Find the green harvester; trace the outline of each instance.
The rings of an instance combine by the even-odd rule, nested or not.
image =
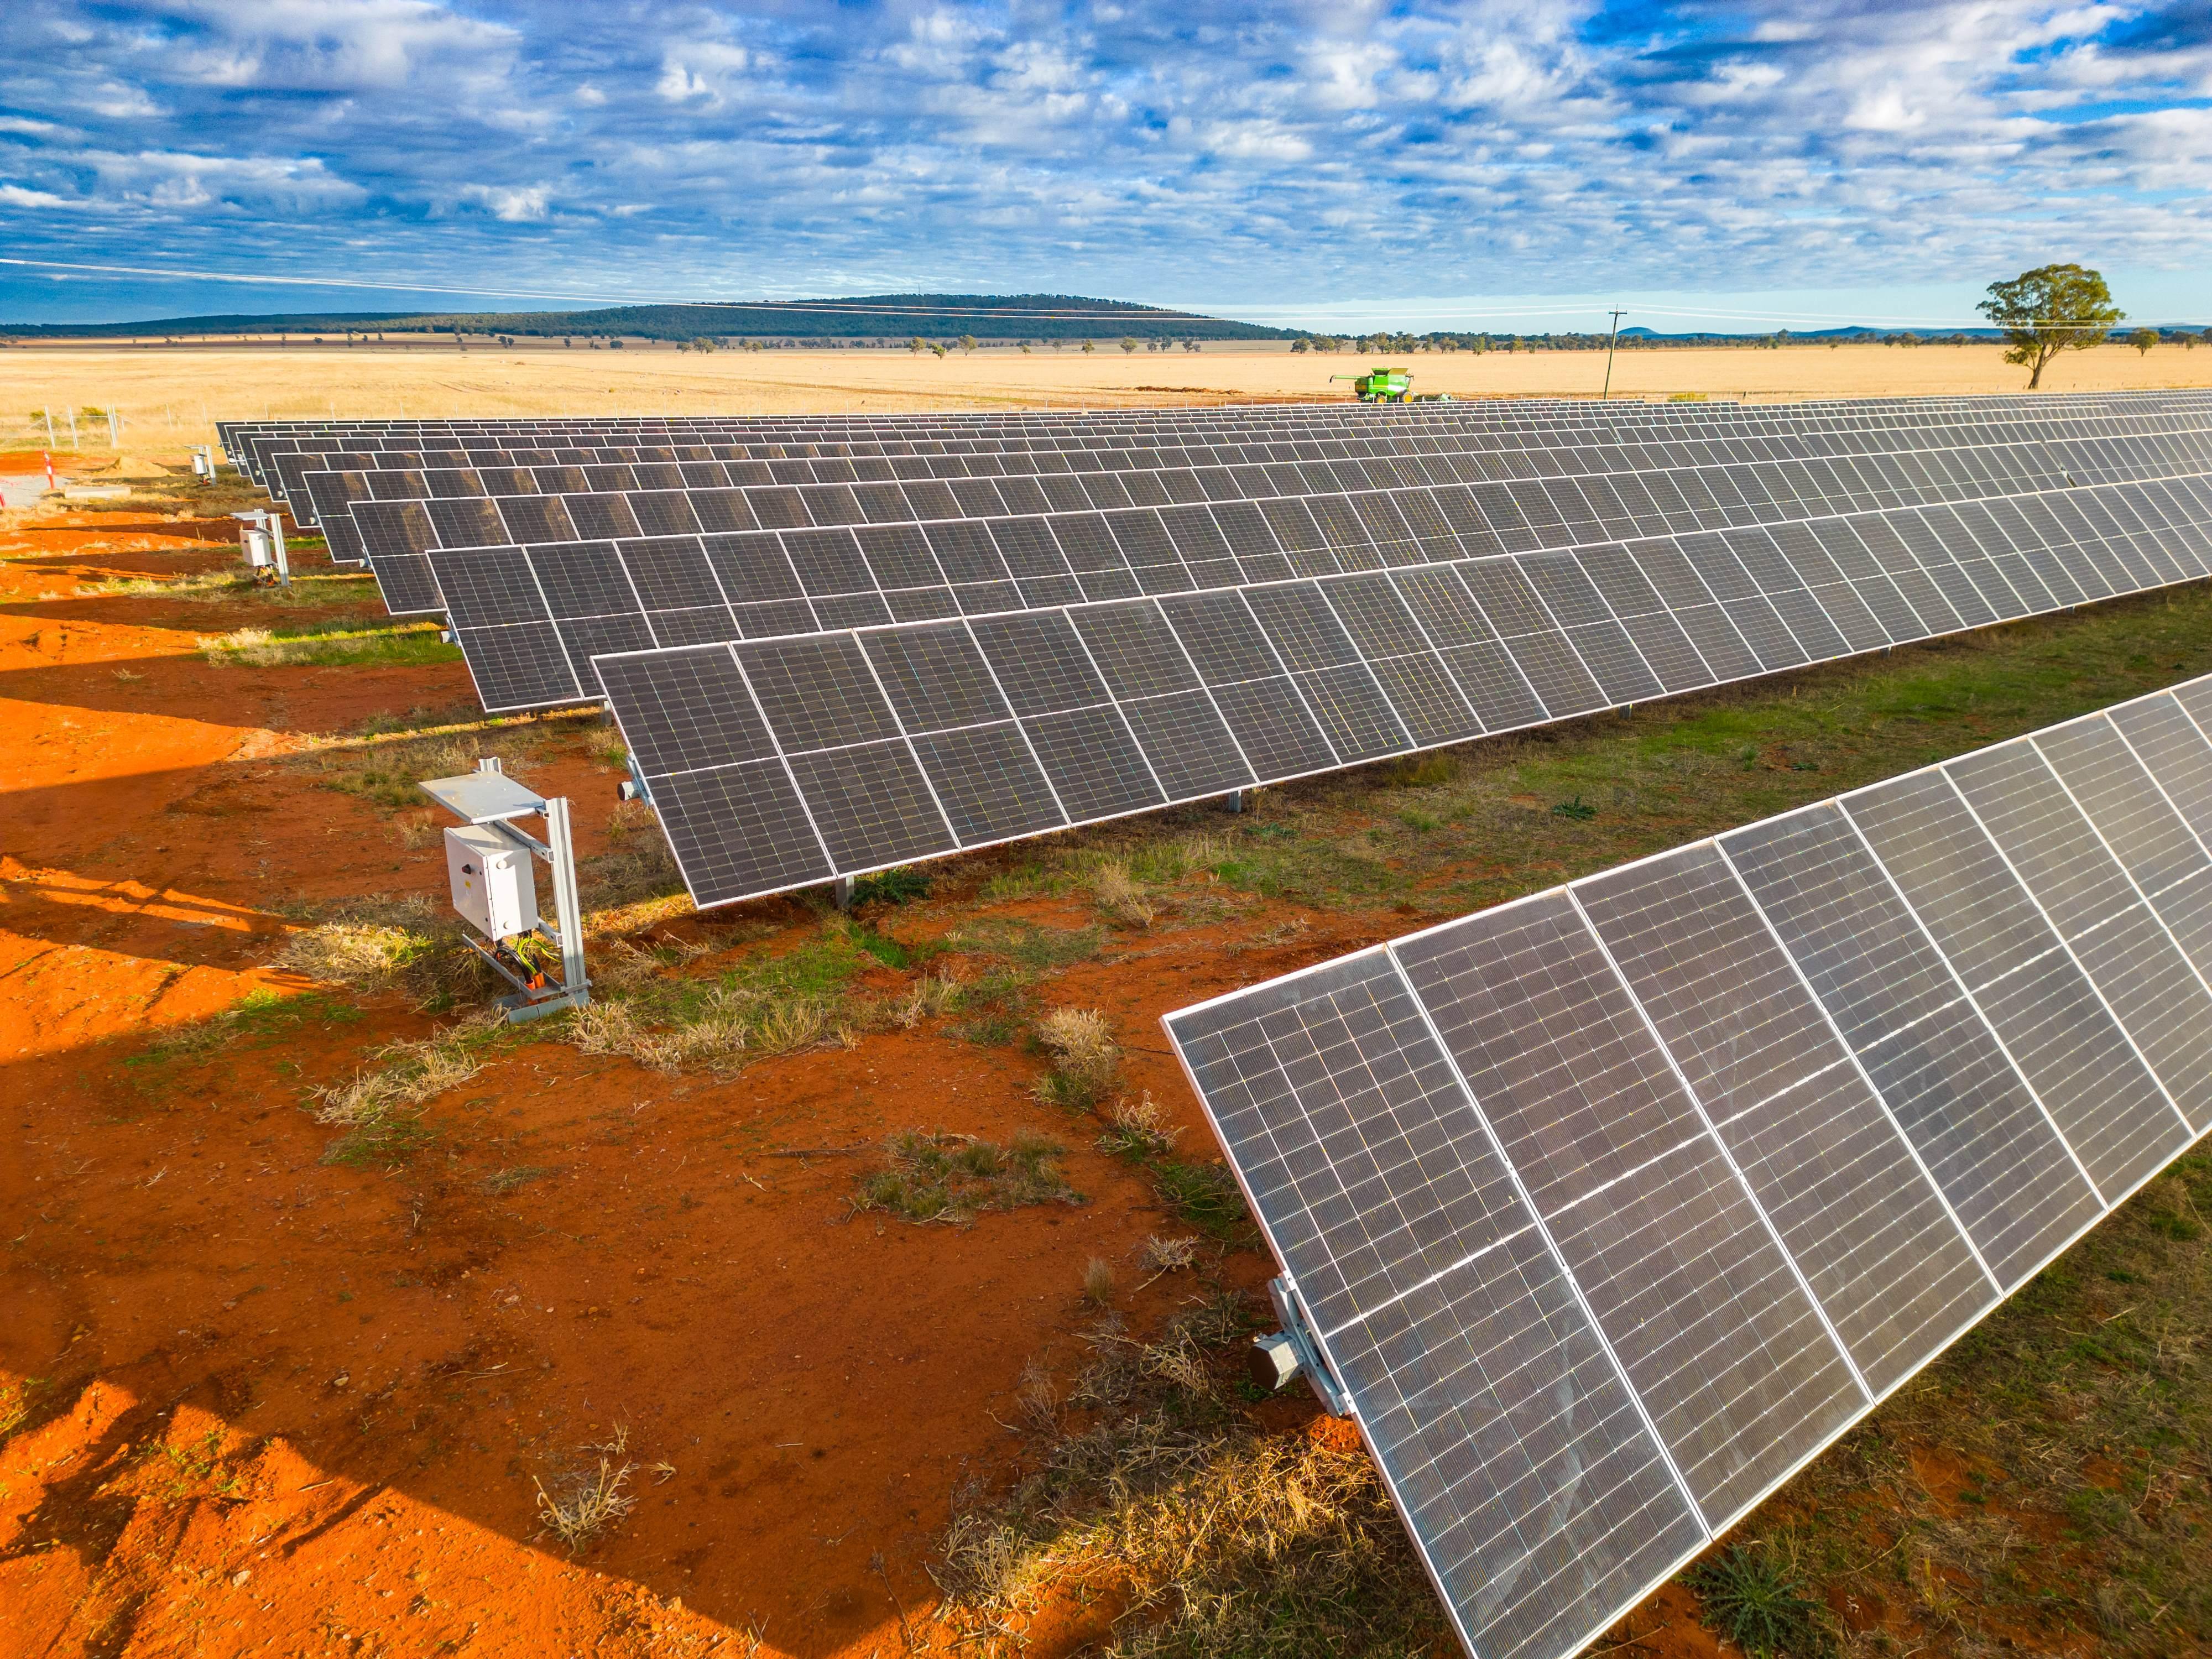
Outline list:
[[[1362,402],[1402,403],[1407,401],[1413,376],[1411,372],[1401,368],[1382,368],[1358,375],[1333,375],[1331,380],[1351,380],[1357,398]]]

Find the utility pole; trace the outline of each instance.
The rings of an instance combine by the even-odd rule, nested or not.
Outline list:
[[[1617,343],[1620,319],[1625,314],[1622,310],[1615,309],[1609,313],[1612,321],[1612,332],[1609,337],[1607,359],[1601,400],[1609,400],[1610,378],[1613,368],[1614,351]]]

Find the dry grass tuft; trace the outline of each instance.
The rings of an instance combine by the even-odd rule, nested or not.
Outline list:
[[[596,953],[592,972],[593,985],[612,990],[632,989],[659,979],[670,970],[680,969],[715,951],[717,946],[711,942],[658,939],[641,945],[630,939],[617,938],[606,942]]]
[[[1109,1128],[1097,1140],[1100,1148],[1115,1155],[1141,1159],[1163,1157],[1171,1152],[1182,1133],[1180,1127],[1164,1127],[1161,1109],[1146,1090],[1135,1103],[1124,1097],[1115,1103],[1109,1114]]]
[[[1085,1376],[1129,1400],[1092,1427],[1059,1437],[1001,1501],[959,1510],[942,1540],[943,1562],[933,1569],[952,1620],[969,1638],[1018,1643],[1028,1622],[1049,1607],[1104,1597],[1124,1607],[1105,1652],[1123,1656],[1425,1653],[1449,1643],[1436,1604],[1370,1462],[1352,1437],[1261,1434],[1227,1401],[1205,1340],[1233,1341],[1239,1332],[1207,1331],[1187,1322],[1154,1346],[1131,1341],[1103,1327],[1091,1339],[1102,1358]]]
[[[671,1075],[690,1069],[733,1070],[750,1060],[801,1051],[842,1036],[832,1007],[822,998],[768,994],[748,988],[721,985],[707,989],[680,1016],[666,1024],[652,1024],[634,1005],[617,997],[601,998],[572,1015],[568,1030],[584,1054],[623,1054]]]
[[[1147,896],[1143,884],[1135,878],[1127,862],[1110,859],[1099,864],[1092,873],[1091,880],[1094,899],[1100,912],[1120,926],[1149,928],[1158,915],[1158,907]]]
[[[325,1153],[326,1162],[370,1163],[406,1152],[418,1138],[415,1127],[427,1103],[474,1076],[483,1065],[477,1051],[487,1037],[505,1027],[504,1017],[496,1010],[487,1010],[441,1030],[425,1040],[389,1043],[372,1055],[372,1064],[343,1084],[313,1089],[315,1121],[349,1131]]]
[[[1106,1016],[1096,1010],[1059,1008],[1048,1012],[1037,1024],[1036,1036],[1052,1058],[1053,1070],[1032,1086],[1038,1099],[1072,1109],[1086,1109],[1102,1097],[1117,1076],[1121,1054]]]
[[[619,771],[628,772],[629,751],[618,728],[609,723],[595,725],[587,731],[584,739],[584,745],[587,753],[595,762]]]
[[[323,983],[343,985],[364,992],[398,986],[425,1000],[449,997],[482,983],[486,975],[479,958],[465,944],[457,919],[433,916],[426,902],[417,898],[394,904],[379,904],[309,924],[289,934],[275,959],[276,964]]]
[[[1091,1257],[1086,1265],[1083,1279],[1083,1291],[1085,1300],[1102,1309],[1110,1306],[1116,1284],[1116,1278],[1111,1264],[1103,1258]]]
[[[1196,1265],[1200,1240],[1194,1237],[1166,1237],[1151,1234],[1145,1241],[1141,1249],[1144,1263],[1155,1277],[1167,1273],[1190,1269]]]
[[[891,1022],[902,1030],[912,1030],[926,1019],[953,1011],[963,1006],[968,988],[964,981],[951,974],[925,974],[890,1007]]]
[[[559,1539],[573,1555],[584,1552],[635,1508],[636,1498],[625,1489],[637,1466],[627,1457],[628,1429],[617,1425],[608,1442],[581,1449],[595,1455],[595,1465],[556,1479],[556,1492],[549,1492],[543,1483],[536,1480],[538,1512],[544,1522],[544,1531]]]

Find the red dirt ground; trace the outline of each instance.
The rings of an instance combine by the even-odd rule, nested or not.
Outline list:
[[[1148,1231],[1173,1230],[1145,1182],[1085,1144],[1067,1161],[1086,1206],[991,1215],[965,1231],[847,1218],[855,1161],[771,1153],[873,1142],[896,1127],[1065,1132],[1028,1094],[1033,1060],[909,1032],[755,1065],[732,1078],[668,1077],[550,1042],[517,1048],[433,1108],[431,1146],[391,1171],[325,1164],[330,1134],[301,1109],[305,1085],[343,1079],[369,1048],[430,1027],[396,996],[223,1049],[208,1062],[143,1063],[148,1035],[227,1009],[258,985],[302,988],[265,966],[287,927],[280,904],[439,890],[435,852],[403,853],[377,809],[315,785],[285,757],[374,714],[470,700],[462,668],[212,668],[192,642],[267,614],[181,599],[81,594],[80,578],[221,566],[220,524],[105,514],[0,530],[0,1102],[17,1152],[0,1162],[0,1385],[29,1379],[30,1418],[0,1455],[0,1655],[556,1654],[764,1650],[809,1656],[900,1651],[928,1620],[928,1551],[963,1484],[1007,1468],[1024,1363],[1076,1364],[1084,1267],[1093,1255],[1127,1263]],[[1115,948],[1054,983],[1053,1001],[1103,1007],[1131,1046],[1128,1079],[1211,1146],[1155,1023],[1162,1010],[1354,947],[1403,923],[1319,915],[1288,949],[1241,943],[1293,913],[1268,904],[1213,929]],[[621,1425],[641,1469],[635,1515],[580,1562],[540,1532],[535,1487]],[[552,723],[538,783],[575,797],[584,853],[598,849],[614,779],[584,755],[574,721]],[[1674,1659],[1716,1654],[1684,1590],[1669,1587],[1630,1621],[1638,1652]],[[1121,1303],[1133,1326],[1156,1325],[1189,1292],[1171,1276]],[[1040,1630],[1031,1652],[1068,1652],[1100,1631]],[[1285,1401],[1285,1431],[1345,1432]],[[1256,1286],[1268,1269],[1250,1252],[1231,1258],[1231,1282]],[[526,1166],[546,1173],[502,1197],[484,1177]],[[761,913],[797,931],[803,913],[770,905]]]

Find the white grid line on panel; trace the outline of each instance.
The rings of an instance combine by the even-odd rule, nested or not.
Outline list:
[[[1905,893],[1891,871],[1875,852],[1845,802],[1839,799],[1837,804],[1844,823],[1878,869],[1920,936],[1940,963],[1976,1019],[1986,1030],[2016,1079],[2037,1108],[2101,1210],[2109,1211],[2110,1206],[2034,1086],[1984,1010],[1979,1000]]]
[[[1615,981],[1638,1015],[1651,1041],[1695,1112],[1705,1138],[1716,1147],[1844,1364],[1864,1400],[1871,1403],[1875,1395],[1812,1286],[1714,1122],[1701,1096],[1693,1086],[1642,1000],[1637,995],[1610,946],[1590,918],[1571,884],[1563,890],[1575,916],[1595,944]]]
[[[2001,1298],[2004,1289],[1940,1184],[1936,1180],[1915,1144],[1897,1118],[1888,1099],[1877,1086],[1854,1045],[1846,1038],[1831,1011],[1815,990],[1796,956],[1789,948],[1720,837],[1706,842],[1715,849],[1814,1009],[1871,1096],[1878,1103],[1885,1118],[1994,1291]]]
[[[2212,986],[2154,905],[2124,860],[2120,859],[2100,828],[2082,806],[2077,794],[2045,754],[2038,740],[2039,733],[2030,733],[2027,739],[2032,751],[2045,771],[2057,784],[2126,881],[2140,908],[2148,915],[2176,953],[2209,996],[2212,996]],[[2177,1104],[2174,1109],[2186,1128],[2191,1127]]]
[[[1675,1482],[1685,1504],[1709,1540],[1715,1535],[1674,1457],[1589,1304],[1518,1169],[1505,1151],[1504,1144],[1425,1004],[1413,988],[1396,951],[1397,940],[1380,946],[1386,954],[1443,1060],[1467,1099],[1491,1146],[1510,1178],[1520,1200],[1615,1372],[1658,1453]]]
[[[1972,801],[1945,767],[1940,765],[1936,769],[1949,786],[1954,797],[1968,813],[2019,886],[2021,891],[2043,921],[2058,943],[2057,948],[2063,952],[2095,998],[2099,1005],[2112,1019],[2113,1025],[2158,1090],[2160,1095],[2183,1125],[2185,1132],[2191,1135],[2195,1133],[2194,1126],[2191,1124],[2155,1068],[2143,1052],[2133,1035],[2112,1006],[2103,989],[2090,973],[2064,932],[2049,913],[2040,898],[2027,881],[2016,866],[2011,854],[1990,829]],[[2039,749],[2032,749],[2054,778],[2057,775]],[[2139,902],[2147,911],[2152,908],[2142,898],[2140,889],[2136,889]],[[2038,959],[2051,953],[2040,953]],[[2177,953],[2180,954],[2178,941],[2176,946]],[[2199,983],[2203,982],[2202,975],[2198,975]],[[2183,961],[2187,962],[2186,955],[2183,953]],[[2106,918],[2107,921],[2118,918]],[[2075,809],[2080,810],[2078,801]],[[2115,855],[2116,865],[2119,862]],[[1992,986],[1998,981],[1991,981]],[[2089,930],[2084,930],[2082,936]],[[2124,866],[2121,866],[2124,875]],[[2087,820],[2085,812],[2082,817]],[[2069,791],[2069,799],[2072,799]],[[2171,939],[2170,932],[2167,936]]]

